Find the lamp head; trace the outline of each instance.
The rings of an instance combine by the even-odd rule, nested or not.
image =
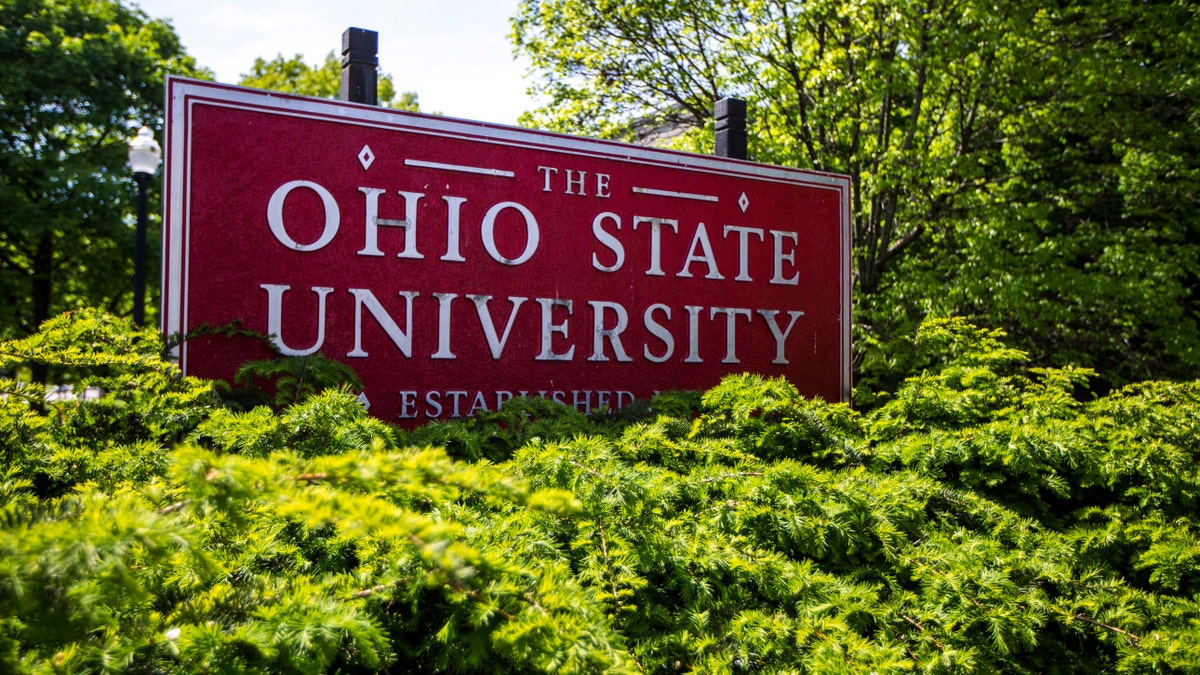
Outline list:
[[[150,129],[143,125],[129,144],[128,159],[134,173],[152,175],[156,172],[161,161],[161,150]]]

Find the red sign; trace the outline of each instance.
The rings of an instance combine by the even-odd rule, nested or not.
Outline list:
[[[371,412],[389,420],[413,423],[492,410],[514,395],[542,396],[588,411],[622,406],[661,390],[709,388],[727,373],[750,372],[786,377],[806,395],[845,401],[849,392],[849,182],[845,177],[186,80],[168,81],[167,193],[163,283],[165,332],[180,333],[239,320],[243,327],[272,336],[284,355],[323,354],[352,366],[363,381]],[[241,361],[260,356],[219,341],[186,341],[178,357],[186,374],[229,379]]]

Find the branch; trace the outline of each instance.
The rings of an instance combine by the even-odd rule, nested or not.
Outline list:
[[[873,277],[870,281],[872,288],[882,276],[883,271],[889,261],[919,238],[925,230],[924,225],[919,224],[885,248],[870,264]],[[864,286],[864,291],[869,290]]]
[[[179,502],[169,505],[158,510],[156,514],[163,515],[167,515],[180,510],[190,503],[191,500],[184,500]]]
[[[379,585],[353,593],[351,597],[357,599],[368,597],[378,592],[384,591],[393,585],[398,585],[402,582],[397,581],[390,584]]]
[[[732,473],[722,474],[718,476],[707,478],[702,480],[702,483],[709,483],[730,478],[745,477],[760,477],[764,474],[761,472],[740,472],[738,473]]]
[[[1090,618],[1081,614],[1070,613],[1063,611],[1065,615],[1125,636],[1131,640],[1135,644],[1139,644],[1141,638],[1136,635],[1117,627],[1106,624]]]
[[[917,628],[922,632],[926,634],[933,643],[940,651],[945,652],[944,645],[917,621],[914,619],[900,612],[896,613],[907,622]]]
[[[606,538],[602,519],[596,520],[600,537],[601,551],[603,555],[606,568],[608,569],[610,581],[609,583],[613,597],[615,609],[619,610],[621,606],[617,585],[613,571],[610,557],[608,551]]]

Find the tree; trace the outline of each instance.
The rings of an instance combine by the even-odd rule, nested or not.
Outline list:
[[[269,61],[260,58],[256,59],[250,73],[243,75],[239,85],[316,97],[335,99],[339,97],[342,66],[332,50],[320,66],[307,65],[299,53],[289,60],[280,55]],[[412,112],[419,112],[418,94],[414,92],[401,92],[398,99],[390,74],[380,74],[378,81],[378,104]]]
[[[537,89],[548,101],[524,122],[559,130],[628,138],[651,122],[693,129],[678,146],[703,151],[710,142],[712,101],[733,94],[749,100],[751,155],[760,161],[848,174],[852,180],[856,319],[860,346],[883,343],[914,330],[923,315],[965,314],[990,325],[1006,327],[1043,363],[1087,362],[1117,383],[1156,374],[1182,376],[1200,372],[1200,335],[1195,328],[1195,215],[1175,207],[1196,199],[1198,98],[1192,71],[1200,59],[1194,6],[1180,1],[1128,7],[1119,3],[944,2],[920,0],[854,2],[767,0],[737,6],[709,0],[662,0],[640,4],[615,0],[525,0],[513,21],[513,42],[531,61]],[[860,371],[874,377],[887,368],[876,354],[860,348]]]
[[[704,0],[669,0],[650,3],[574,0],[524,1],[514,22],[514,40],[543,81],[534,87],[551,100],[527,120],[558,129],[574,127],[609,136],[627,134],[632,121],[648,118],[698,129],[709,128],[713,101],[725,95],[742,95],[755,106],[750,122],[756,160],[850,174],[854,187],[855,278],[860,293],[876,292],[889,262],[921,237],[929,223],[943,219],[962,190],[982,178],[981,165],[996,152],[1003,102],[1012,84],[1003,78],[1008,69],[995,67],[1015,45],[1005,29],[1028,18],[1019,4],[1001,14],[973,3],[788,1],[755,2],[731,11],[727,3]]]
[[[895,284],[901,293],[911,294],[917,284],[943,291],[928,296],[930,312],[971,315],[1004,327],[1042,364],[1082,363],[1099,369],[1108,387],[1152,377],[1194,377],[1200,368],[1200,333],[1196,290],[1200,285],[1200,218],[1191,207],[1200,197],[1200,85],[1189,74],[1200,61],[1196,8],[1191,4],[1169,2],[1130,6],[1120,3],[1071,4],[1036,16],[1038,80],[1010,119],[1004,146],[1003,180],[992,189],[971,196],[972,207],[951,226],[934,231],[911,266],[900,267]]]
[[[168,23],[151,19],[139,10],[111,0],[3,0],[0,4],[0,146],[0,335],[8,338],[32,333],[41,323],[64,310],[93,304],[118,313],[128,311],[131,304],[133,213],[136,190],[126,163],[127,142],[139,125],[148,125],[161,137],[164,76],[168,73],[200,74]]]

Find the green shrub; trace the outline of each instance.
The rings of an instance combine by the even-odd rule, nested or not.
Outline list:
[[[235,409],[211,383],[180,377],[155,336],[98,312],[56,318],[28,340],[0,345],[0,368],[36,359],[106,391],[98,401],[54,401],[26,383],[0,381],[0,449],[0,672],[715,672],[1194,672],[1200,660],[1200,526],[1197,519],[1200,383],[1141,383],[1092,401],[1077,398],[1088,371],[1030,369],[999,335],[952,321],[923,326],[907,379],[867,413],[804,398],[786,381],[734,375],[706,393],[669,393],[622,414],[585,415],[541,399],[514,400],[488,415],[403,432],[368,416],[349,391],[319,385],[279,408]]]

